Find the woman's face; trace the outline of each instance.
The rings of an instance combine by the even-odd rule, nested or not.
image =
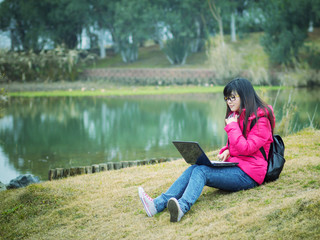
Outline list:
[[[240,108],[241,101],[240,96],[236,93],[238,92],[232,92],[232,94],[226,98],[225,99],[225,100],[229,107],[232,112],[239,112]]]

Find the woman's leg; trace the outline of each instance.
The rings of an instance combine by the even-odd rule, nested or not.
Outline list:
[[[169,199],[171,198],[175,198],[177,199],[181,198],[181,197],[185,191],[185,190],[188,185],[190,178],[191,175],[193,171],[198,165],[192,165],[183,172],[181,176],[177,179],[165,193],[163,193],[158,197],[153,200],[155,204],[157,211],[159,212],[163,211],[166,207]]]
[[[213,187],[227,191],[237,191],[252,188],[257,186],[257,183],[252,179],[238,167],[229,167],[213,168],[206,166],[202,165],[194,168],[191,174],[190,179],[186,188],[183,194],[180,199],[178,198],[178,202],[182,211],[185,213],[190,210],[191,207],[196,201],[199,197],[205,185]]]

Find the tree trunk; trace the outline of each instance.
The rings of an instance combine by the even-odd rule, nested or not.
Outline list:
[[[214,2],[211,3],[210,0],[208,0],[208,3],[210,11],[212,15],[216,20],[218,22],[219,28],[220,38],[222,39],[220,39],[222,47],[226,46],[225,45],[224,41],[223,26],[222,17],[220,15],[220,9],[215,6]]]
[[[223,48],[225,45],[224,40],[223,25],[222,18],[220,18],[218,22],[219,24],[219,29],[221,40],[221,41]]]
[[[125,50],[121,50],[120,53],[121,51],[121,56],[124,63],[127,63],[128,61],[126,55]]]
[[[185,52],[185,54],[182,60],[181,65],[184,65],[186,62],[186,60],[188,56],[188,52]]]
[[[235,15],[233,12],[231,15],[231,40],[232,42],[236,42],[237,41],[236,36],[236,30],[235,19]]]
[[[15,47],[15,39],[14,34],[12,28],[10,31],[11,46],[11,51],[14,51]]]
[[[313,22],[311,21],[310,20],[309,25],[308,32],[313,32],[314,28],[313,27]]]
[[[100,52],[100,57],[101,59],[106,57],[106,52],[104,44],[105,43],[104,38],[104,31],[105,30],[101,29],[99,31],[99,40],[98,40]]]
[[[190,49],[192,53],[195,53],[199,51],[201,40],[201,32],[200,23],[197,19],[195,22],[196,30],[196,38],[192,41]]]
[[[127,63],[129,62],[133,62],[137,60],[138,58],[138,48],[137,44],[127,44],[124,46],[123,44],[122,46],[119,44],[121,50],[120,51],[123,62]]]

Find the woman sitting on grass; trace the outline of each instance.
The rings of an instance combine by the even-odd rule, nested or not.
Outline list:
[[[210,167],[203,165],[193,165],[186,169],[183,173],[172,185],[166,192],[154,199],[148,196],[144,191],[142,187],[139,187],[139,196],[142,202],[147,215],[150,217],[162,211],[167,207],[170,213],[170,222],[176,222],[180,221],[183,215],[189,211],[191,207],[199,197],[205,185],[219,189],[232,192],[253,188],[263,183],[267,169],[267,163],[259,149],[263,147],[266,153],[269,153],[270,143],[273,141],[272,134],[275,123],[275,119],[272,107],[264,102],[259,98],[250,82],[245,79],[237,78],[228,83],[225,87],[223,92],[226,103],[225,130],[228,136],[228,144],[220,150],[218,157],[220,160],[230,162],[238,162],[238,166],[222,167]],[[253,120],[258,122],[250,130],[250,125]]]

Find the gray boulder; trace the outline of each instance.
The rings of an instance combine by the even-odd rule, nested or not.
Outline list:
[[[3,191],[7,189],[5,185],[5,183],[4,185],[1,181],[0,183],[0,191]]]
[[[39,178],[30,174],[25,174],[27,175],[21,175],[14,179],[10,181],[11,182],[7,185],[7,189],[12,189],[25,187],[33,183],[37,183],[40,182]]]

